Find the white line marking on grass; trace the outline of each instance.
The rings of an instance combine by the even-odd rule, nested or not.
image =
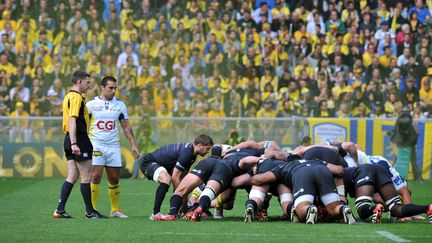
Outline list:
[[[376,231],[376,233],[393,241],[398,242],[411,242],[411,241],[400,237],[391,233],[387,231]]]
[[[281,238],[288,237],[300,238],[304,238],[305,234],[285,233],[287,234],[269,233],[239,233],[241,232],[235,233],[223,232],[219,233],[215,232],[175,232],[168,231],[164,232],[142,232],[143,235],[174,235],[181,236],[179,235],[186,236],[200,236],[207,237],[211,236],[214,237],[221,236],[225,237],[229,236],[234,237],[248,237],[255,238],[259,237],[268,238],[273,238],[277,237]],[[354,235],[348,234],[350,235],[337,235],[343,238],[358,238],[362,239],[367,238],[376,239],[376,234],[366,235],[365,234],[359,235]],[[319,237],[327,237],[333,239],[335,235],[322,235]]]

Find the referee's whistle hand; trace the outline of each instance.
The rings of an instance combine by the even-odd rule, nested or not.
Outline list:
[[[72,152],[74,154],[79,155],[80,153],[80,148],[75,144],[71,146]]]

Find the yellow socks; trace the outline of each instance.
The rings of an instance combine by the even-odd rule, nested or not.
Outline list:
[[[223,207],[222,198],[222,194],[223,193],[219,194],[216,200],[216,206],[214,207],[218,208],[222,208]]]
[[[100,184],[95,184],[91,183],[91,199],[93,208],[96,210],[96,208],[100,192]]]
[[[120,196],[120,186],[119,184],[115,185],[109,184],[108,187],[108,194],[110,199],[111,205],[111,212],[115,212],[115,211],[119,210]]]

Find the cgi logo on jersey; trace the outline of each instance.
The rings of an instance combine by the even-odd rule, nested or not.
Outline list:
[[[101,120],[96,123],[97,128],[100,130],[114,130],[116,127],[116,122],[114,121],[105,121]]]

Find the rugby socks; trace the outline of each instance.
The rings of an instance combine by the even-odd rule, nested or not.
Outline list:
[[[95,210],[96,210],[99,196],[100,194],[100,184],[96,184],[92,183],[90,184],[91,188],[91,195],[92,205]]]
[[[203,211],[207,210],[210,206],[211,204],[211,200],[209,196],[205,195],[200,197],[199,204]]]
[[[221,194],[219,195],[218,195],[216,199],[216,203],[215,208],[221,208],[223,207],[222,198],[222,194]]]
[[[114,185],[109,183],[108,188],[108,194],[110,199],[111,205],[111,212],[114,212],[119,210],[120,196],[120,185],[118,184]]]
[[[290,220],[291,218],[291,211],[294,205],[295,204],[292,203],[288,204],[286,209],[286,213],[288,216]]]
[[[65,206],[69,196],[73,188],[74,184],[71,183],[67,181],[65,181],[62,186],[59,200],[58,202],[57,211],[62,212],[66,211],[65,210]]]
[[[87,214],[91,214],[94,210],[92,206],[91,191],[90,183],[81,183],[80,186],[81,192],[86,208],[86,210]]]
[[[180,208],[183,201],[182,197],[176,194],[175,194],[171,197],[170,202],[170,210],[169,214],[172,215],[177,215],[178,213],[178,209]]]
[[[339,211],[339,215],[343,217],[344,213],[343,215],[344,207],[346,206],[340,205]]]
[[[250,199],[246,201],[245,206],[246,208],[251,207],[252,207],[254,212],[256,212],[258,207],[257,203],[253,200]]]
[[[262,208],[264,209],[268,209],[269,207],[270,201],[272,197],[272,195],[270,194],[266,194],[265,200],[263,202]]]
[[[401,209],[402,217],[408,217],[424,213],[427,213],[429,205],[422,205],[408,204],[403,206],[402,207]]]
[[[155,200],[154,202],[153,213],[155,215],[160,212],[160,208],[162,203],[169,188],[169,185],[165,183],[160,183],[156,191]]]
[[[366,219],[372,215],[373,213],[374,207],[370,204],[365,204],[357,208],[357,210],[358,214],[361,219]],[[342,206],[341,208],[343,208]]]

